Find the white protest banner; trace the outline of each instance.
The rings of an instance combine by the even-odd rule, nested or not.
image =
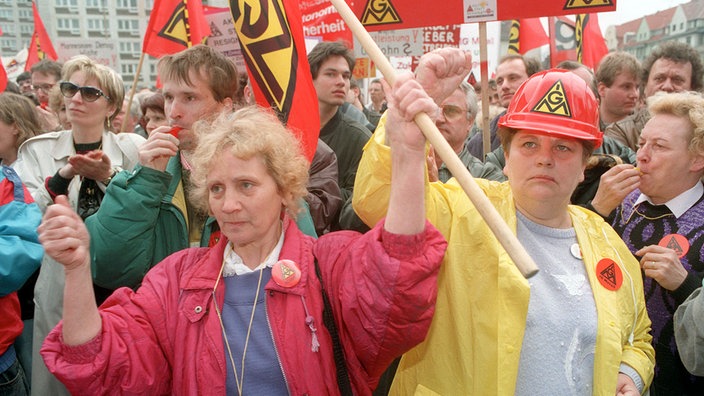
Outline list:
[[[55,47],[58,57],[57,61],[62,63],[77,55],[83,55],[87,56],[96,62],[107,66],[118,72],[120,71],[120,66],[118,54],[117,41],[110,39],[83,39],[75,38],[67,39],[59,39],[54,42]],[[135,56],[138,61],[140,54],[138,51]]]
[[[216,49],[234,62],[239,72],[242,72],[246,70],[245,62],[234,26],[230,9],[226,7],[220,8],[211,7],[204,15],[211,29],[211,34],[207,40],[207,45],[212,48]]]

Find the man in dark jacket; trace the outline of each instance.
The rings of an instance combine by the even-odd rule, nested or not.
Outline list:
[[[320,42],[307,54],[314,86],[318,97],[320,123],[321,127],[320,138],[336,153],[338,168],[338,182],[342,195],[343,202],[347,202],[351,197],[358,165],[362,155],[362,149],[371,136],[370,131],[363,125],[342,114],[341,107],[345,102],[349,89],[351,74],[354,67],[354,60],[351,50],[341,42]],[[339,229],[338,220],[332,222],[332,230]]]

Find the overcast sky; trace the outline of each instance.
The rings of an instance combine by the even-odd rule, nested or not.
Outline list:
[[[689,2],[691,0],[616,0],[617,12],[599,13],[599,24],[603,33],[609,25],[618,25],[641,17],[647,15],[653,14],[658,11],[674,7],[677,5]]]

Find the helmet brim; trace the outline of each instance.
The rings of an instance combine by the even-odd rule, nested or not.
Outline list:
[[[497,126],[520,130],[528,130],[538,134],[568,138],[572,139],[592,141],[596,148],[600,147],[603,141],[603,133],[594,125],[587,124],[567,117],[559,124],[555,122],[555,115],[545,115],[535,112],[529,113],[519,113],[507,114],[500,118]],[[587,130],[592,130],[591,133],[583,132]]]

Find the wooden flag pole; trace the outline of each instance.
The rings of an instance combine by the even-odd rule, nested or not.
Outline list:
[[[420,113],[415,116],[415,121],[435,150],[462,187],[500,243],[509,255],[523,276],[528,278],[537,273],[538,269],[536,265],[480,188],[464,165],[438,130],[434,123],[426,113]],[[374,62],[382,72],[386,80],[393,86],[396,77],[394,69],[379,48],[351,10],[344,0],[330,0],[338,12]]]
[[[487,31],[486,22],[479,22],[480,54],[480,72],[482,95],[482,137],[483,143],[482,147],[483,159],[491,150],[491,143],[489,119],[489,100],[487,50]]]
[[[144,59],[146,53],[142,51],[136,72],[136,74],[130,91],[127,110],[125,115],[125,119],[124,119],[119,132],[127,132],[124,127],[128,124],[128,120],[131,116],[130,111],[133,100],[136,90],[137,84],[139,80]]]

